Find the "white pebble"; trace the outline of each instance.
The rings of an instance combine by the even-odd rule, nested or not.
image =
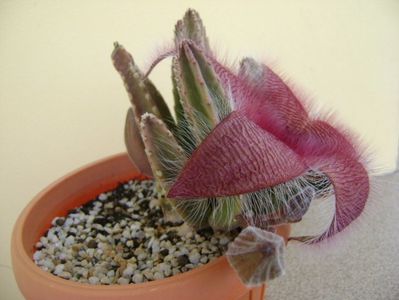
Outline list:
[[[110,284],[111,282],[111,280],[107,277],[103,276],[105,277],[102,277],[100,281],[101,281],[102,284]]]
[[[40,244],[41,242],[42,246],[47,246],[48,242],[47,238],[45,237],[41,237],[40,240]]]
[[[44,259],[43,266],[44,266],[48,268],[48,270],[52,270],[54,269],[54,265],[52,261],[48,259],[46,259],[45,261]]]
[[[143,272],[143,276],[147,277],[146,278],[146,279],[151,280],[155,279],[154,278],[152,273],[148,270],[144,270]]]
[[[61,252],[58,257],[60,261],[61,260],[66,260],[67,256],[65,253]]]
[[[139,273],[135,274],[134,275],[132,278],[132,281],[135,283],[139,283],[143,282],[143,275]]]
[[[155,239],[151,239],[150,243],[149,244],[149,245],[152,249],[152,253],[154,253],[155,254],[160,252],[160,244],[159,240]]]
[[[127,279],[123,277],[119,278],[117,282],[118,282],[118,284],[122,285],[129,284],[129,279]]]
[[[147,254],[145,253],[140,253],[137,257],[138,260],[142,260],[142,261],[146,259],[147,258]]]
[[[125,269],[122,274],[122,276],[126,278],[130,278],[133,274],[134,270],[132,266],[133,265],[128,265]]]
[[[161,263],[158,265],[158,269],[166,276],[170,276],[171,274],[171,266],[165,263]]]
[[[59,276],[65,279],[70,279],[72,277],[71,273],[67,272],[63,272],[59,274]]]
[[[201,256],[198,252],[197,250],[193,250],[189,255],[189,259],[192,264],[198,264],[198,263],[200,260]]]
[[[230,240],[226,237],[224,236],[222,237],[221,237],[219,241],[220,245],[224,245],[223,246],[228,244]]]
[[[89,280],[88,278],[90,284],[95,285],[99,283],[99,278],[92,276],[93,277],[89,277]]]
[[[184,247],[183,247],[179,249],[180,251],[179,257],[181,255],[188,255],[189,253],[188,249]]]
[[[204,264],[208,262],[208,260],[207,256],[202,256],[200,260],[200,262]]]
[[[65,239],[64,245],[67,247],[71,247],[75,242],[75,237],[71,235],[69,236]]]
[[[64,270],[64,266],[65,268],[64,264],[59,264],[55,267],[54,272],[55,275],[60,275]]]
[[[42,251],[38,250],[37,252],[36,250],[33,256],[33,258],[35,261],[39,261],[42,257]]]
[[[159,272],[155,272],[154,277],[155,280],[159,280],[164,278],[164,275],[163,274]]]
[[[122,234],[124,238],[129,239],[131,238],[131,235],[129,230],[127,229],[125,229]]]
[[[102,201],[106,200],[108,198],[106,194],[104,193],[103,193],[99,195],[98,199]]]
[[[73,223],[73,219],[69,218],[68,217],[65,221],[64,226],[65,228],[70,227]]]

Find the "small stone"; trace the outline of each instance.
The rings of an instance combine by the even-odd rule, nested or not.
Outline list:
[[[133,274],[134,270],[131,264],[128,264],[128,265],[124,271],[123,270],[122,276],[126,278],[130,278]]]
[[[107,277],[103,276],[105,277],[102,277],[100,281],[102,285],[103,284],[111,284],[111,280]]]
[[[143,273],[142,273],[144,277],[148,280],[153,280],[154,278],[153,279],[153,274],[148,270],[144,270]]]
[[[164,278],[164,275],[163,274],[159,272],[155,272],[154,277],[155,280],[159,280]]]
[[[137,258],[140,262],[140,259],[142,261],[146,259],[147,258],[147,254],[145,253],[140,253],[137,257]]]
[[[168,264],[164,263],[160,263],[158,266],[159,271],[163,272],[163,274],[167,277],[171,275],[171,266]]]
[[[196,249],[192,251],[189,255],[189,259],[192,264],[198,264],[199,260],[200,260],[201,256]]]
[[[113,270],[111,270],[107,272],[107,276],[112,278],[113,277],[115,276],[115,271]]]
[[[35,261],[39,261],[42,257],[42,252],[40,251],[35,251],[34,256],[33,254],[33,258]]]
[[[90,284],[95,285],[97,285],[99,282],[99,278],[98,278],[94,276],[90,277],[89,276],[89,280],[88,278]]]
[[[71,247],[75,242],[75,237],[71,235],[69,235],[65,240],[64,245],[67,247]]]
[[[202,256],[200,260],[200,261],[202,264],[206,264],[208,261],[208,257],[206,256]]]
[[[182,272],[177,268],[173,268],[172,273],[173,275],[177,275],[178,274]]]
[[[52,271],[54,268],[54,264],[50,259],[46,259],[45,261],[44,259],[43,266],[45,267],[49,270]]]
[[[104,193],[103,193],[99,195],[98,198],[99,200],[103,201],[107,199],[108,198],[106,194]]]
[[[189,261],[189,259],[187,255],[182,255],[178,257],[177,258],[177,262],[179,266],[185,266]]]
[[[58,264],[55,268],[53,272],[55,275],[60,275],[64,270],[64,266],[65,268],[64,264]]]
[[[139,273],[133,275],[132,280],[134,283],[139,283],[143,282],[143,275]]]
[[[230,239],[224,236],[220,238],[219,243],[219,244],[224,246],[228,244],[230,241]]]
[[[96,241],[93,239],[92,239],[87,243],[87,247],[89,248],[93,248],[91,249],[97,248],[97,244],[98,245]]]
[[[123,277],[121,277],[117,280],[118,284],[123,285],[129,284],[130,280]]]
[[[130,239],[131,237],[130,231],[127,229],[128,230],[124,230],[122,234],[123,237],[127,239]]]
[[[169,253],[169,250],[167,249],[161,249],[163,250],[159,250],[161,251],[159,252],[162,256],[166,257]]]
[[[67,272],[61,272],[58,276],[65,279],[70,279],[72,277],[71,273]]]
[[[151,244],[152,253],[159,253],[160,251],[160,242],[158,240],[154,239]]]
[[[64,225],[65,221],[65,218],[57,218],[55,222],[55,223],[57,226],[61,226]]]

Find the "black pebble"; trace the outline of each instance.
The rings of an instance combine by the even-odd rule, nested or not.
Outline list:
[[[65,222],[65,218],[57,218],[55,222],[56,225],[58,226],[62,226]]]
[[[68,214],[71,214],[78,213],[78,209],[76,208],[68,210]]]
[[[177,261],[179,265],[180,266],[182,267],[189,263],[189,259],[187,255],[182,255],[178,257],[177,256]]]
[[[123,253],[122,258],[123,256],[123,259],[127,260],[133,257],[134,255],[134,253],[132,252],[126,252],[128,253]]]
[[[198,234],[202,236],[207,237],[207,238],[213,236],[214,232],[212,228],[211,227],[208,227],[198,230],[197,231]]]
[[[169,250],[167,249],[162,249],[160,252],[161,255],[165,257],[166,256],[169,254]]]
[[[90,211],[90,208],[83,206],[83,208],[82,206],[80,210],[85,214],[88,215]]]
[[[102,234],[104,236],[108,236],[109,234],[107,231],[100,229],[96,231],[98,232],[96,233]]]
[[[151,219],[149,221],[148,219],[147,226],[150,227],[155,227],[156,221],[157,220]]]
[[[108,222],[108,220],[106,218],[102,217],[96,217],[93,221],[93,223],[95,223],[99,224],[103,226],[107,224]]]

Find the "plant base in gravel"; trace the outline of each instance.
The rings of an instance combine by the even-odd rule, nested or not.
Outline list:
[[[153,181],[146,181],[131,181],[119,185],[116,189],[102,194],[80,207],[70,210],[67,216],[56,217],[52,222],[52,226],[36,245],[36,251],[33,257],[36,264],[44,270],[62,278],[82,283],[97,284],[120,284],[139,283],[161,279],[185,272],[203,265],[222,255],[226,251],[227,245],[239,232],[214,232],[210,227],[193,232],[183,222],[173,222],[165,220],[159,205],[160,200]]]

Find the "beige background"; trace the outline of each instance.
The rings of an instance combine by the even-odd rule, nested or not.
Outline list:
[[[122,135],[125,112],[128,106],[128,100],[119,77],[113,69],[110,59],[113,41],[117,40],[131,51],[139,65],[145,66],[154,53],[170,41],[175,21],[182,16],[186,8],[191,7],[199,11],[206,25],[210,39],[220,55],[235,63],[241,56],[253,56],[270,64],[279,72],[291,79],[320,107],[327,111],[333,110],[338,120],[347,125],[368,144],[374,159],[373,168],[380,172],[392,170],[394,166],[399,133],[399,2],[394,0],[355,1],[351,0],[323,1],[237,1],[16,1],[0,0],[0,230],[2,242],[0,249],[0,299],[22,299],[13,280],[10,264],[9,242],[13,225],[19,212],[40,189],[67,172],[96,159],[124,150]],[[171,101],[169,66],[170,61],[166,61],[151,75],[168,101]],[[319,293],[322,299],[335,299],[333,295]]]

